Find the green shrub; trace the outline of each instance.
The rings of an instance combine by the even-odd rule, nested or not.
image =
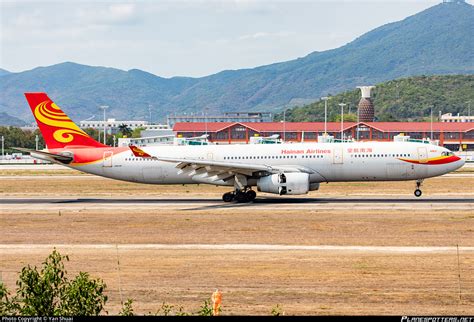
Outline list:
[[[29,265],[23,268],[16,283],[17,287],[15,296],[8,298],[9,292],[3,284],[0,284],[0,295],[1,299],[0,308],[1,315],[49,316],[86,316],[97,315],[102,311],[104,306],[107,301],[107,297],[104,293],[107,285],[100,279],[91,279],[88,273],[82,272],[72,280],[68,280],[63,261],[69,261],[68,256],[64,256],[55,250],[46,258],[40,271],[36,266],[33,267]]]

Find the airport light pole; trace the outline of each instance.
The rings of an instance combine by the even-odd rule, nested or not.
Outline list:
[[[39,139],[38,135],[35,135],[36,150],[38,150],[38,145]]]
[[[320,99],[324,100],[325,104],[325,113],[324,130],[324,136],[328,135],[327,134],[327,102],[329,98],[330,100],[330,97],[326,96],[327,97],[323,97]]]
[[[344,112],[344,106],[348,105],[344,103],[340,103],[338,104],[341,108],[341,141],[345,140],[344,139],[343,128]]]
[[[106,125],[107,127],[106,122],[106,109],[110,107],[109,106],[103,105],[99,107],[99,108],[103,110],[103,116],[104,126],[104,130],[103,143],[105,146],[106,142]]]
[[[148,106],[149,116],[149,121],[151,125],[152,123],[152,106],[150,103]]]
[[[434,107],[430,106],[430,141],[433,140],[433,108]]]
[[[206,140],[207,142],[208,132],[207,117],[207,112],[209,108],[207,107],[203,110],[205,110],[205,128]]]

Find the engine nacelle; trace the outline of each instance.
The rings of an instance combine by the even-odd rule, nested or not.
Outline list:
[[[258,179],[257,184],[258,191],[272,193],[282,195],[288,194],[289,195],[307,194],[310,189],[310,181],[309,174],[305,173],[283,173],[279,174],[275,174]]]

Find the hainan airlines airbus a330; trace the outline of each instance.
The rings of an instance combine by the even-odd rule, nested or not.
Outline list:
[[[139,148],[135,146],[125,147],[111,147],[97,142],[82,130],[44,93],[25,93],[26,97],[48,148],[42,151],[28,150],[33,156],[58,163],[80,171],[110,178],[133,182],[153,184],[208,184],[234,187],[232,191],[224,194],[222,198],[225,202],[248,202],[255,199],[257,193],[251,188],[256,186],[259,191],[281,195],[291,195],[306,194],[310,191],[317,190],[321,182],[378,181],[401,181],[412,180],[416,181],[415,194],[418,198],[422,194],[420,187],[423,179],[443,175],[463,166],[464,161],[445,148],[425,143],[407,142],[361,142],[339,143],[302,143],[280,144],[155,146]]]

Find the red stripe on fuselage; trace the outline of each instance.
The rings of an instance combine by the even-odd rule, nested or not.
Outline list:
[[[447,156],[443,158],[435,158],[431,159],[417,160],[405,159],[399,158],[399,160],[407,162],[416,164],[429,165],[435,165],[446,164],[454,162],[460,160],[460,157],[453,155],[451,156]]]

